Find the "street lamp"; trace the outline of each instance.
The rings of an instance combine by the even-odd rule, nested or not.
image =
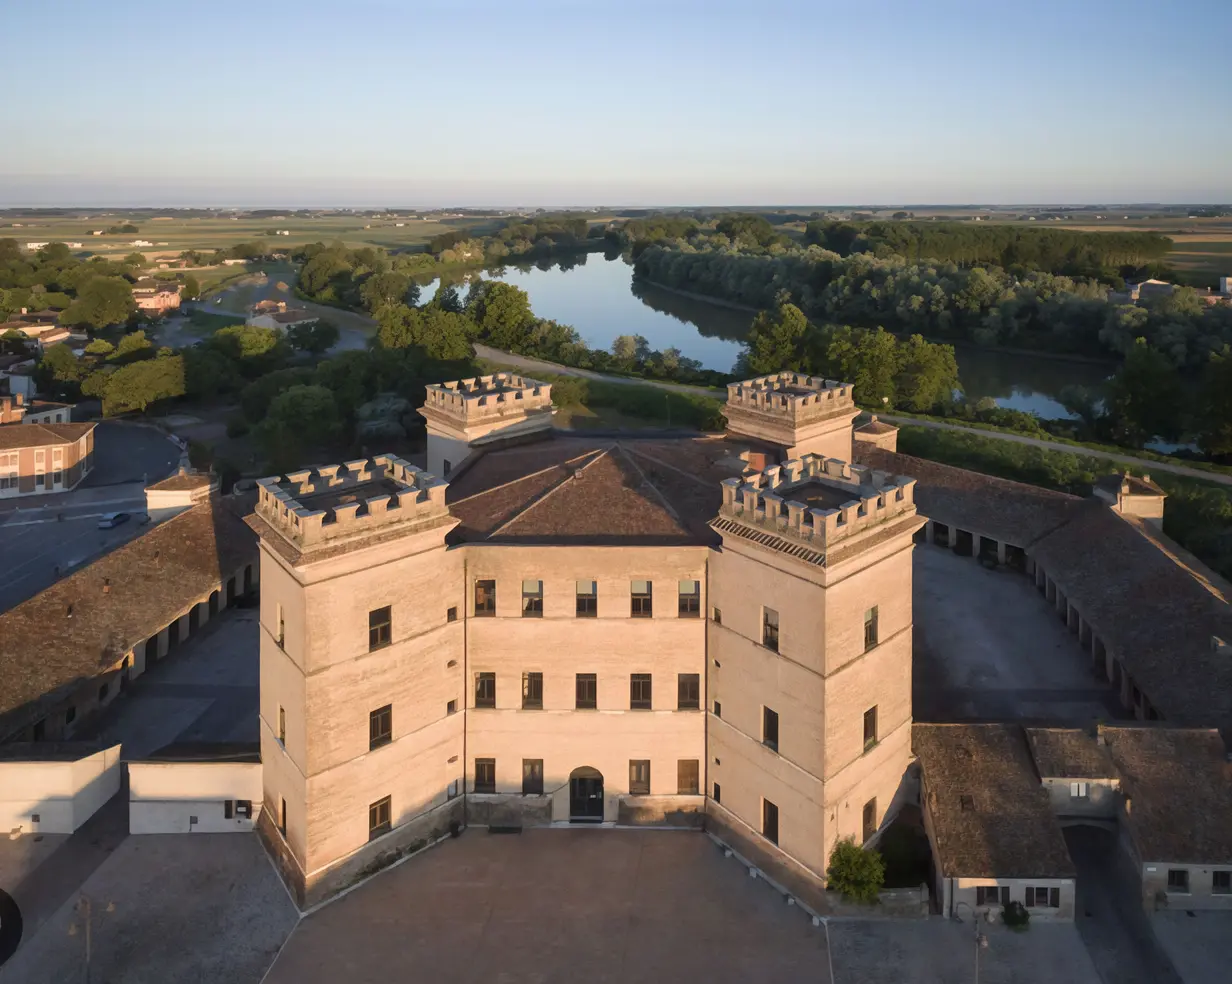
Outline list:
[[[958,912],[959,907],[965,905],[971,912],[973,921],[974,939],[975,974],[974,978],[975,984],[979,983],[979,972],[980,950],[988,948],[988,937],[979,931],[979,915],[977,911],[970,903],[961,900],[953,905],[952,918],[957,922],[962,922]]]
[[[80,917],[84,928],[84,942],[85,946],[84,963],[84,984],[90,984],[91,942],[92,916],[92,903],[88,896],[81,894],[74,908]],[[68,935],[73,936],[77,935],[78,924],[74,922],[69,925]],[[104,911],[108,913],[114,912],[116,908],[114,902],[108,902]]]

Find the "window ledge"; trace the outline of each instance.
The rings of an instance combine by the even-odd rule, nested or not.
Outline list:
[[[863,750],[863,754],[868,754],[880,746],[880,740],[875,740],[865,744]]]

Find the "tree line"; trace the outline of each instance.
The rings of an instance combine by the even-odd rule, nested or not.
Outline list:
[[[1160,261],[1173,247],[1172,239],[1156,232],[1124,230],[1089,232],[1044,227],[983,223],[875,221],[862,223],[818,220],[806,224],[804,245],[816,245],[845,257],[857,252],[884,256],[897,255],[917,260],[926,259],[963,265],[995,265],[1011,270],[1035,270],[1076,277],[1103,277],[1111,280],[1141,271]]]

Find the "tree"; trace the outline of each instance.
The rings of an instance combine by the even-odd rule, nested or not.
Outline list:
[[[320,385],[295,385],[276,396],[271,402],[265,418],[255,431],[275,466],[281,470],[302,460],[305,451],[336,439],[341,431],[341,420],[334,396],[330,390]]]
[[[154,356],[153,344],[146,336],[144,330],[139,330],[123,336],[112,353],[108,356],[108,360],[120,363],[127,363]]]
[[[72,397],[78,392],[80,383],[86,374],[86,369],[66,345],[56,345],[46,350],[36,365],[34,374],[39,390],[51,393],[58,397]]]
[[[781,296],[773,309],[760,311],[753,320],[748,339],[748,351],[744,359],[748,371],[756,375],[764,375],[787,370],[800,370],[804,368],[804,348],[809,325],[803,312]]]
[[[1148,346],[1145,339],[1139,338],[1128,352],[1120,368],[1109,383],[1106,403],[1113,432],[1117,440],[1133,447],[1139,447],[1153,439],[1175,440],[1179,436],[1183,414],[1184,393],[1178,372],[1166,357]]]
[[[336,344],[340,337],[340,329],[331,322],[320,320],[291,326],[287,331],[287,340],[291,347],[318,356],[322,355]]]
[[[827,869],[827,888],[841,893],[844,897],[853,901],[870,904],[875,902],[884,882],[884,865],[880,854],[874,850],[866,850],[855,844],[853,837],[837,841],[832,851]]]
[[[430,302],[430,306],[454,313],[459,313],[463,310],[463,306],[458,289],[455,285],[449,285],[441,284]]]
[[[378,313],[377,347],[394,350],[415,347],[421,349],[426,357],[440,361],[457,361],[469,359],[473,353],[468,336],[473,332],[474,323],[464,315],[453,313],[430,305],[421,310],[402,304],[384,306]]]
[[[486,281],[471,301],[470,314],[479,327],[480,336],[496,348],[516,351],[535,319],[531,310],[528,293],[520,288],[500,281]]]
[[[851,382],[854,386],[855,396],[862,404],[877,407],[892,405],[896,395],[896,379],[904,366],[905,358],[897,339],[881,328],[872,331],[842,326],[831,330],[825,354],[825,373],[833,378]]]
[[[241,324],[225,326],[214,333],[207,344],[236,363],[246,375],[255,376],[277,367],[283,361],[287,346],[277,329]]]
[[[61,322],[72,325],[85,325],[99,330],[110,325],[127,322],[136,309],[130,283],[122,277],[96,276],[88,280],[78,288],[77,298],[61,316]]]
[[[15,329],[9,329],[0,336],[0,352],[9,354],[26,355],[29,351],[29,340],[25,334]]]
[[[959,387],[959,375],[953,346],[927,342],[921,335],[912,335],[902,349],[902,368],[896,380],[896,401],[899,406],[914,412],[925,412],[952,401],[954,393]]]
[[[184,365],[186,395],[197,398],[211,398],[220,394],[235,391],[242,383],[242,378],[235,363],[218,350],[202,346],[194,346],[182,350]]]
[[[86,354],[106,357],[112,354],[115,350],[115,346],[110,342],[105,339],[97,338],[88,343],[84,350]]]
[[[146,256],[139,252],[133,252],[124,257],[122,263],[126,266],[142,268],[148,266],[148,260]]]
[[[109,376],[103,399],[103,415],[110,416],[135,410],[141,413],[157,401],[179,397],[185,394],[184,362],[180,355],[143,360],[123,366]]]
[[[418,299],[418,285],[414,284],[406,274],[390,271],[370,275],[360,287],[359,293],[362,304],[370,313],[374,313],[384,305],[403,303],[416,304]],[[414,299],[409,299],[413,287]]]
[[[193,274],[186,274],[183,281],[182,297],[187,300],[195,300],[200,297],[201,289],[199,280]]]
[[[626,371],[632,371],[647,360],[650,353],[648,340],[644,337],[639,335],[620,335],[612,342],[612,350],[613,356],[620,368]]]
[[[1205,370],[1197,398],[1198,407],[1199,445],[1203,452],[1211,456],[1225,458],[1232,455],[1232,349],[1225,347],[1222,353],[1213,353]]]

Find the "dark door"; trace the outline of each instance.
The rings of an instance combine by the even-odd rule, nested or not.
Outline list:
[[[570,780],[570,822],[602,822],[604,801],[602,776],[587,770],[593,774],[572,776]]]

